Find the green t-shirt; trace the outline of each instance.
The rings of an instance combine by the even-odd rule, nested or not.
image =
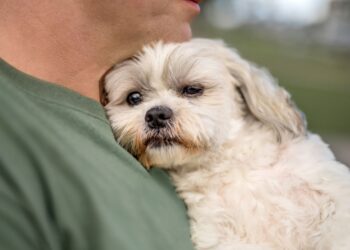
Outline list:
[[[147,171],[130,155],[116,143],[104,111],[100,104],[67,89],[34,78],[15,69],[0,59],[0,250],[7,250],[123,250],[193,250],[189,234],[189,228],[184,204],[177,196],[166,173],[159,170]]]

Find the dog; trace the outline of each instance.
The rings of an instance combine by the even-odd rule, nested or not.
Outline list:
[[[276,80],[265,70],[244,59],[233,49],[227,47],[223,42],[206,39],[194,39],[188,42],[167,44],[160,42],[147,46],[135,57],[115,66],[105,79],[105,88],[109,102],[105,107],[117,141],[146,167],[162,168],[168,171],[179,195],[187,205],[194,245],[197,250],[317,250],[350,250],[350,173],[347,167],[336,161],[328,146],[318,136],[307,131],[305,119],[292,101],[289,93],[277,84]]]

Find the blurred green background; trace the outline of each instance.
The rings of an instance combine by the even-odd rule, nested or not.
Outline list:
[[[291,94],[298,107],[306,114],[309,130],[321,135],[334,151],[339,160],[350,165],[350,1],[346,0],[280,0],[281,6],[276,5],[277,0],[207,0],[202,3],[202,15],[193,23],[193,32],[195,37],[201,37],[222,39],[230,46],[236,48],[243,57],[268,69]],[[283,15],[284,10],[292,15]],[[277,17],[275,13],[280,13]]]

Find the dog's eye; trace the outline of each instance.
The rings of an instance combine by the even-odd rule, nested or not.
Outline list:
[[[182,90],[182,94],[186,96],[192,97],[199,96],[203,94],[203,87],[199,86],[185,86]]]
[[[132,106],[134,106],[140,104],[142,101],[142,96],[140,92],[138,92],[134,91],[136,92],[132,92],[127,96],[127,100],[126,98],[128,104]]]

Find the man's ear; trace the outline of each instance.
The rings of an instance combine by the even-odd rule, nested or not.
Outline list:
[[[284,137],[296,137],[305,135],[306,131],[306,123],[302,114],[296,107],[292,101],[290,95],[286,90],[279,86],[273,77],[265,69],[260,69],[256,66],[243,59],[233,50],[226,47],[223,42],[203,39],[194,39],[193,41],[201,46],[206,47],[206,54],[224,62],[233,80],[234,87],[238,89],[243,97],[248,109],[253,116],[260,121],[275,130],[278,141],[282,141]]]

